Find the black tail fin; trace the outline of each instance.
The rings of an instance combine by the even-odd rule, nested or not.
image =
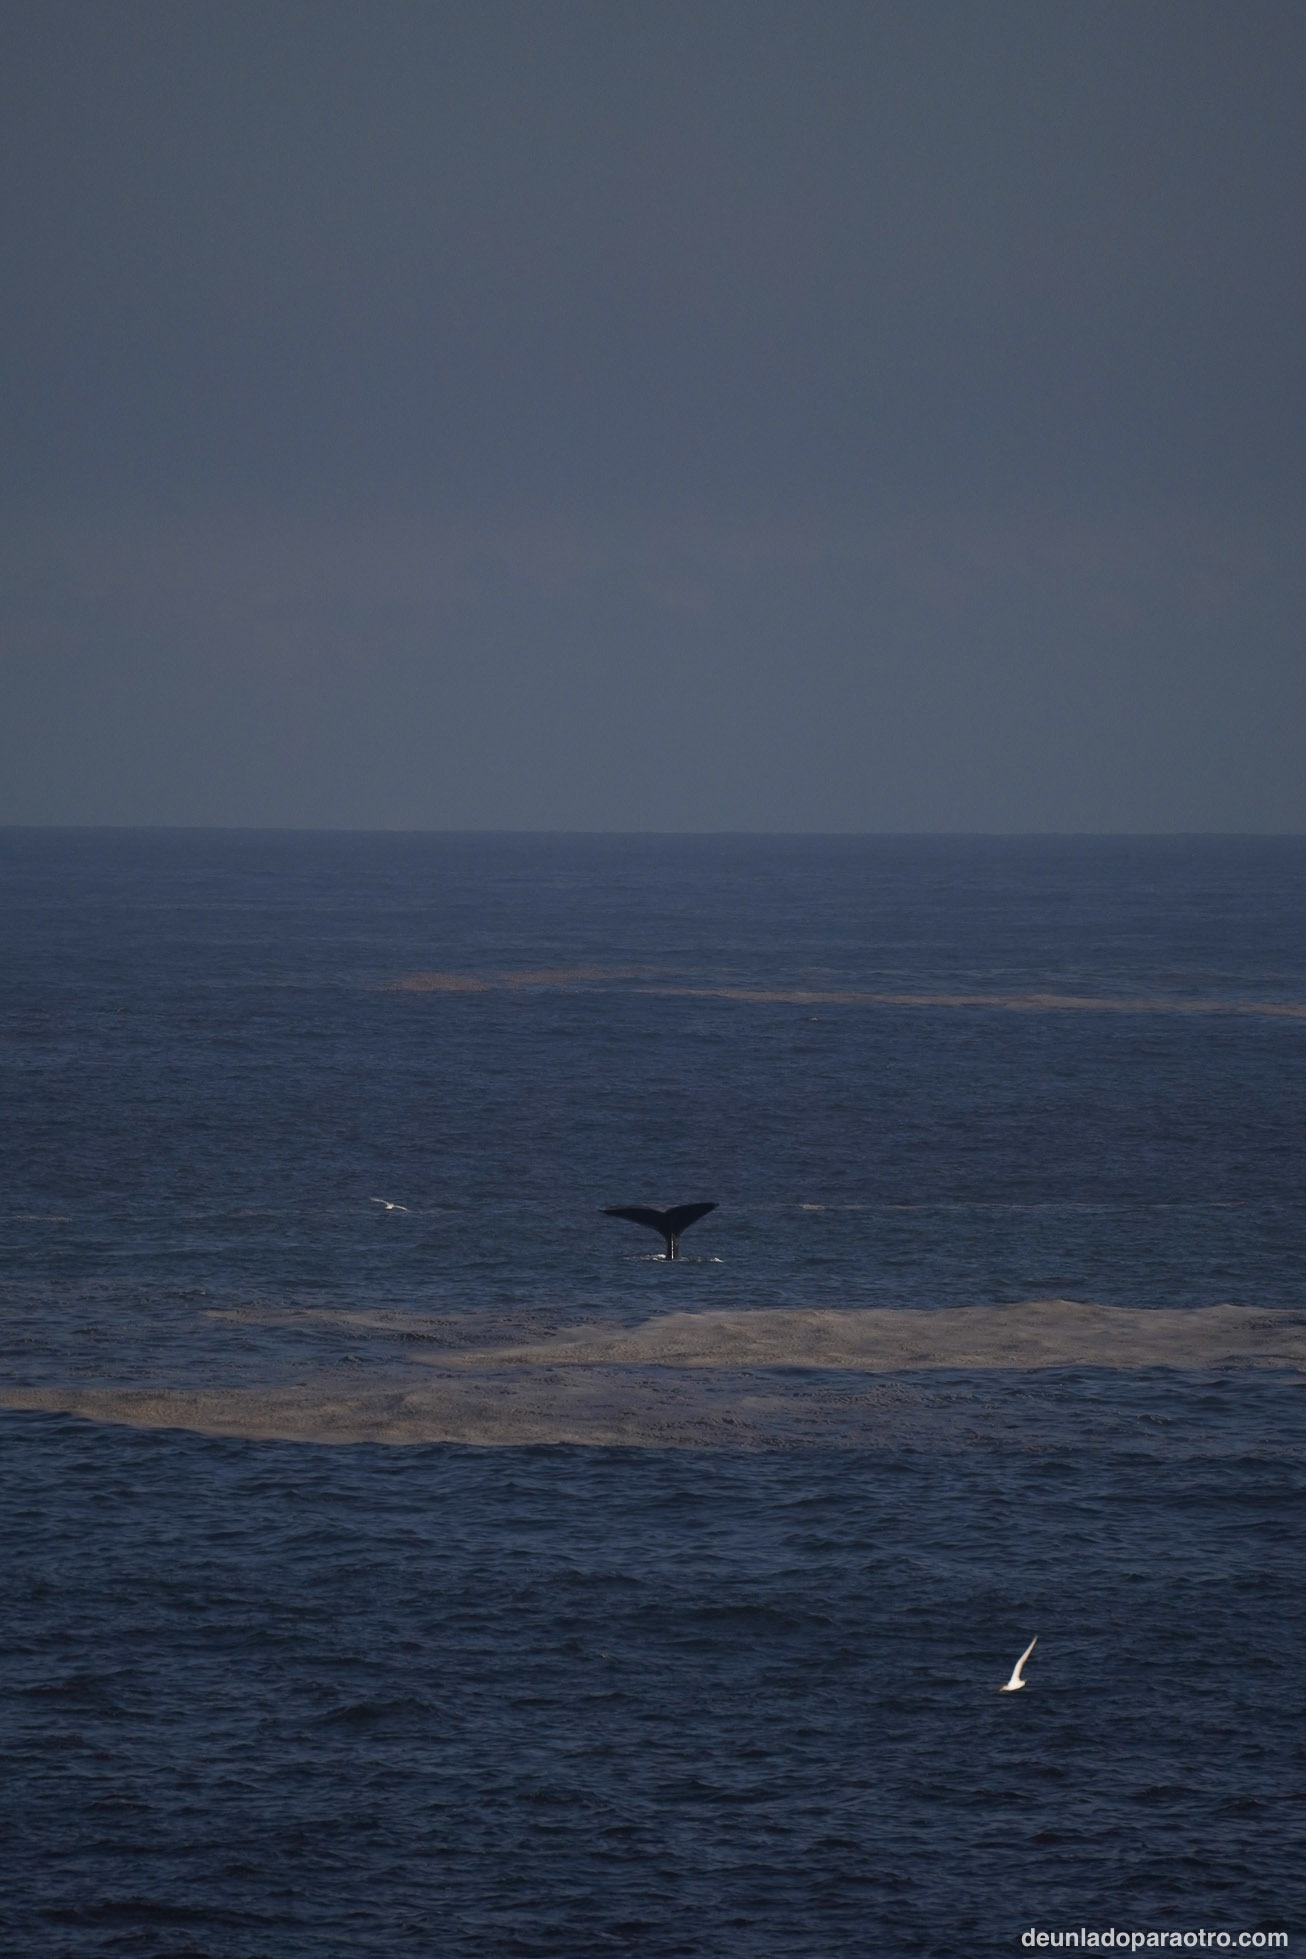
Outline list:
[[[664,1211],[644,1206],[605,1207],[604,1214],[638,1223],[656,1231],[665,1238],[667,1259],[679,1257],[679,1235],[696,1221],[717,1207],[714,1202],[678,1205]]]
[[[666,1225],[677,1237],[691,1225],[717,1207],[714,1202],[687,1204],[671,1208],[663,1214]]]

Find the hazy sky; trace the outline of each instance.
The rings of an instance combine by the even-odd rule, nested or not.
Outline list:
[[[0,822],[598,829],[1306,830],[1306,7],[1298,0],[739,0],[365,0],[7,0],[0,18],[0,141],[4,149],[0,612]]]

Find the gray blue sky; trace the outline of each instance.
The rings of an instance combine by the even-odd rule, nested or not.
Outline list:
[[[694,830],[1306,830],[1306,11],[1297,0],[860,0],[531,0],[258,0],[9,0],[0,18],[5,280],[0,447],[0,822]]]

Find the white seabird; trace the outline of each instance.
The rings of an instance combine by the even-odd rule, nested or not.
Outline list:
[[[399,1211],[408,1214],[408,1207],[402,1205],[391,1201],[373,1197],[369,1201],[381,1204],[389,1211]]]
[[[1036,1635],[1014,1666],[1010,1679],[999,1691],[1006,1692],[1017,1691],[1024,1688],[1026,1683],[1022,1677],[1022,1670],[1033,1651],[1038,1636]]]

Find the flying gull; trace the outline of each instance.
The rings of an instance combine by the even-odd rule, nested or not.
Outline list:
[[[374,1197],[368,1200],[380,1204],[388,1211],[399,1211],[407,1214],[409,1208],[404,1205]]]
[[[1037,1634],[1016,1663],[1009,1680],[999,1691],[1010,1692],[1021,1690],[1027,1684],[1022,1677],[1022,1670],[1032,1652],[1037,1641]]]

